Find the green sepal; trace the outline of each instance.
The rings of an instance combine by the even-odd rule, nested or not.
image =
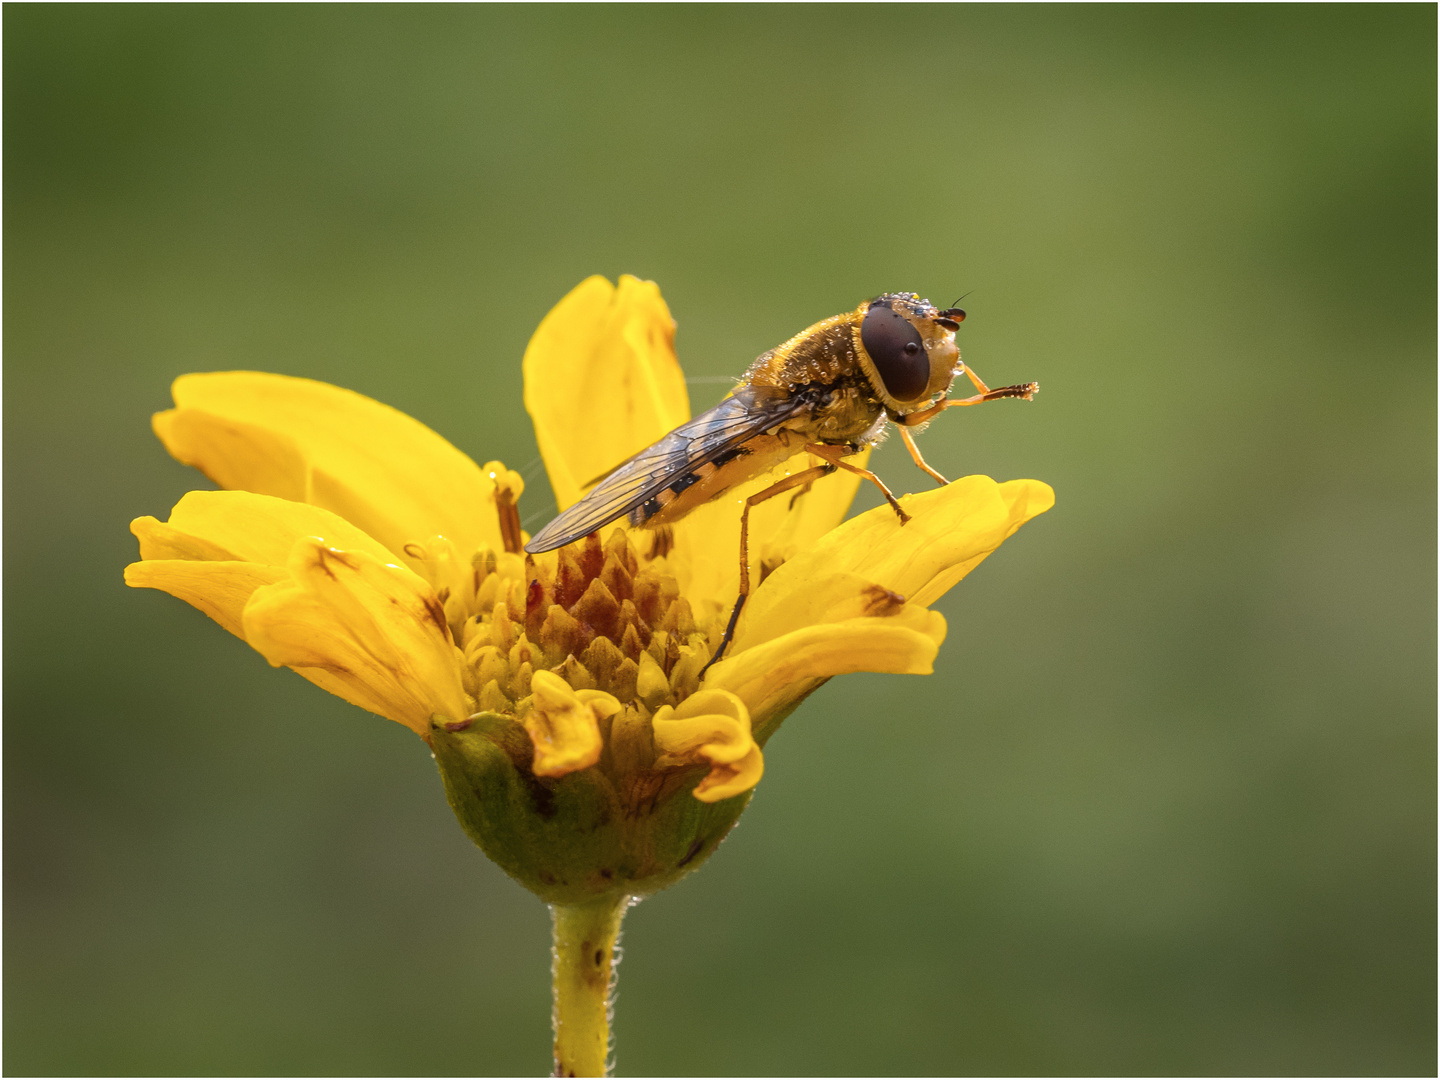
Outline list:
[[[570,905],[618,895],[645,896],[667,887],[704,862],[724,838],[750,800],[750,791],[716,803],[702,803],[691,793],[706,771],[704,767],[673,771],[660,786],[643,797],[623,796],[600,768],[593,767],[553,780],[532,773],[533,746],[526,730],[511,717],[482,712],[458,732],[442,724],[433,724],[431,743],[452,810],[473,841],[507,873],[546,902]]]

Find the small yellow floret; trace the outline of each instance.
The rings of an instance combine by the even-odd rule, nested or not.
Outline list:
[[[722,690],[701,690],[688,698],[677,708],[663,706],[653,717],[654,745],[663,755],[656,760],[659,766],[704,762],[710,763],[711,770],[695,789],[694,796],[704,802],[715,802],[741,793],[755,786],[763,772],[763,757],[751,734],[751,721],[747,706],[735,694]]]
[[[611,694],[595,690],[574,690],[559,675],[543,670],[534,673],[531,680],[532,706],[522,721],[534,744],[533,772],[538,776],[558,777],[592,766],[598,761],[603,748],[599,721],[620,711],[621,705]]]

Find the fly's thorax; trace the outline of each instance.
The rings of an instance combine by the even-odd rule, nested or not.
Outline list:
[[[780,345],[757,358],[746,374],[747,384],[759,387],[771,387],[787,391],[810,385],[832,385],[859,374],[854,315],[850,312],[828,318],[807,328]]]
[[[873,441],[878,420],[883,427],[884,401],[875,391],[872,380],[862,366],[857,312],[847,312],[816,323],[757,359],[747,374],[748,385],[787,395],[805,406],[797,416],[782,425],[791,436],[785,445],[814,441],[834,444]]]
[[[801,429],[807,440],[831,444],[845,444],[868,445],[877,439],[885,421],[884,407],[864,379],[852,377],[826,389],[825,397],[804,417],[805,427]]]

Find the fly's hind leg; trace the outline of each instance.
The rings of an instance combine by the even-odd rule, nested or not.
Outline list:
[[[728,645],[733,638],[740,614],[750,592],[750,578],[748,552],[748,517],[751,507],[798,487],[807,487],[816,480],[837,470],[837,464],[831,463],[810,468],[782,479],[746,499],[741,518],[739,578],[739,593],[720,643],[714,654],[698,675],[702,681],[706,671],[722,657]]]
[[[793,510],[798,500],[810,491],[814,483],[814,478],[806,483],[797,491],[791,496],[788,509]]]

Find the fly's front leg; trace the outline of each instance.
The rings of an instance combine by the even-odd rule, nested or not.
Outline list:
[[[1039,388],[1037,383],[1018,384],[991,390],[968,366],[962,369],[979,393],[961,400],[949,400],[944,397],[932,406],[907,415],[890,414],[890,418],[895,422],[915,464],[942,485],[948,484],[948,480],[924,460],[910,430],[927,422],[948,408],[966,406],[1003,398],[1019,398],[1030,401]]]
[[[837,467],[871,480],[879,489],[899,517],[902,525],[910,521],[910,516],[906,513],[890,490],[874,472],[841,460],[843,454],[856,452],[854,448],[846,446],[837,446],[811,443],[805,446],[806,451],[831,463],[832,468]]]
[[[1032,382],[1023,384],[1017,384],[986,391],[961,400],[943,402],[943,408],[966,406],[1006,398],[1019,398],[1025,400],[1032,400],[1034,395],[1039,389],[1038,383]]]
[[[1031,401],[1039,389],[1038,383],[1032,382],[991,389],[967,366],[963,371],[979,392],[972,396],[958,400],[943,398],[932,406],[907,415],[891,417],[902,430],[924,424],[948,408],[967,406],[1004,398],[1018,398]]]
[[[722,657],[728,645],[733,638],[740,614],[750,592],[750,580],[748,550],[748,518],[751,507],[798,487],[807,487],[816,480],[837,470],[837,464],[829,463],[807,469],[782,479],[746,499],[742,512],[740,536],[739,593],[720,643],[714,654],[698,675],[702,681],[706,671]]]
[[[907,425],[898,425],[900,433],[916,465],[926,472],[942,486],[948,485],[949,481],[940,473],[928,465],[924,459]]]
[[[971,397],[956,401],[943,402],[945,408],[976,404],[986,401],[1004,398],[1020,398],[1030,401],[1039,388],[1037,383],[1016,384],[992,390],[968,365],[963,368],[965,374],[978,393]]]

